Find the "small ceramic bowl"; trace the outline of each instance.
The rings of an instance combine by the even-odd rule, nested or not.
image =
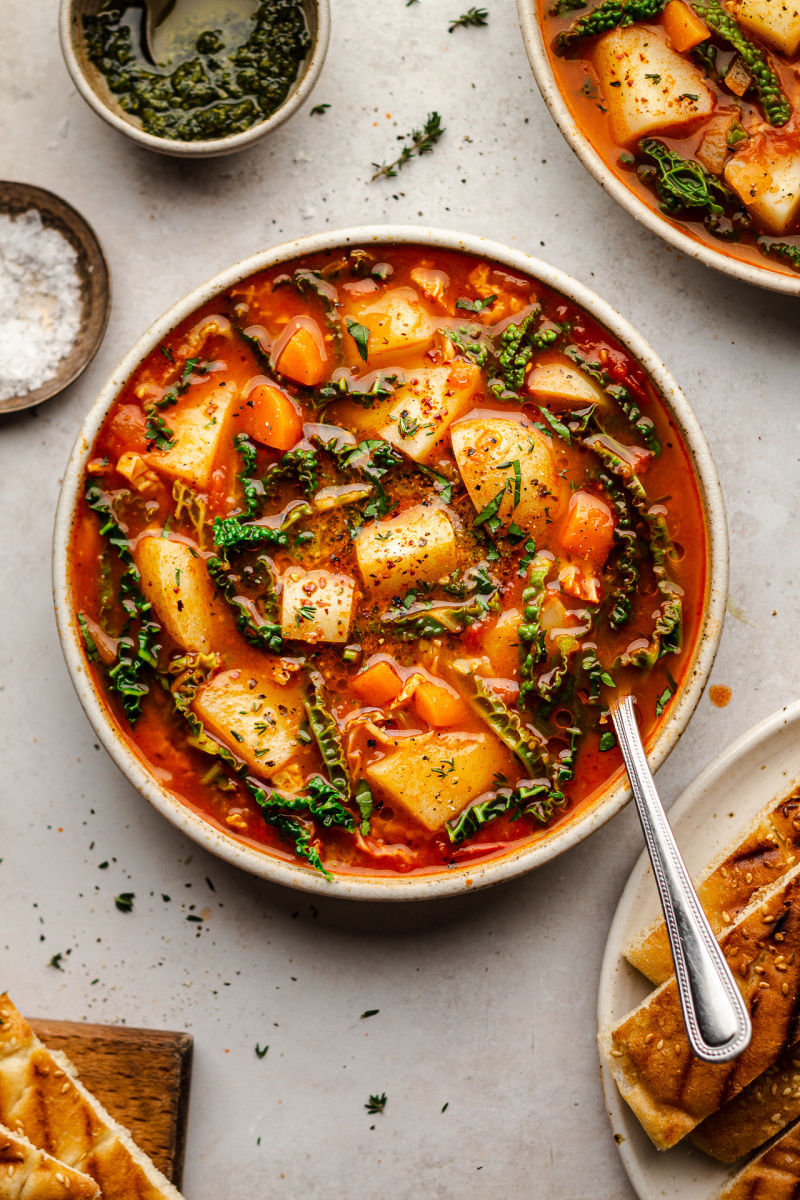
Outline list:
[[[94,111],[117,130],[144,147],[170,156],[186,158],[204,158],[228,155],[251,146],[273,131],[291,116],[308,98],[320,74],[328,46],[330,30],[329,0],[301,0],[311,38],[311,46],[288,98],[270,117],[239,133],[202,141],[183,141],[155,136],[144,131],[138,118],[127,113],[120,107],[102,74],[88,58],[83,29],[82,16],[95,14],[104,6],[105,0],[61,0],[59,20],[61,46],[68,70],[77,89]]]
[[[583,165],[608,194],[639,222],[662,239],[692,258],[727,275],[763,288],[796,296],[800,295],[800,275],[782,270],[778,264],[771,266],[766,258],[763,266],[745,262],[701,242],[677,226],[675,222],[644,202],[609,170],[575,119],[564,99],[550,63],[537,11],[537,0],[517,0],[518,15],[524,44],[532,71],[542,96],[558,128]]]
[[[76,269],[79,278],[82,309],[79,332],[71,349],[62,360],[53,376],[36,390],[0,401],[0,413],[16,411],[37,405],[59,393],[82,374],[94,357],[101,343],[107,326],[111,303],[111,284],[108,266],[101,246],[92,228],[74,208],[54,193],[27,183],[1,181],[0,186],[0,213],[15,217],[32,210],[38,211],[44,227],[54,229],[73,247],[77,255]]]
[[[184,297],[153,324],[134,345],[105,384],[86,417],[67,466],[57,512],[54,536],[54,596],[59,633],[67,664],[79,698],[100,740],[133,785],[174,825],[214,854],[256,875],[307,891],[363,900],[404,900],[436,898],[508,880],[539,866],[583,840],[623,808],[632,796],[625,780],[613,781],[597,800],[547,836],[495,860],[430,874],[402,876],[336,875],[330,883],[316,871],[252,847],[212,827],[158,783],[131,750],[112,721],[89,673],[74,609],[69,568],[69,547],[82,487],[83,475],[96,435],[125,381],[177,324],[210,299],[250,275],[301,256],[349,246],[408,244],[465,252],[493,260],[542,282],[578,304],[627,348],[655,384],[683,438],[693,462],[705,516],[708,552],[705,605],[696,644],[682,683],[649,750],[650,767],[657,770],[678,742],[701,696],[712,667],[723,626],[728,584],[728,549],[726,517],[719,482],[706,439],[684,394],[650,346],[611,306],[569,276],[536,258],[477,236],[411,226],[364,226],[342,231],[331,231],[289,242],[235,264]]]

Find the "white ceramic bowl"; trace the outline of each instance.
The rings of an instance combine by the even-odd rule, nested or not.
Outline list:
[[[518,15],[524,44],[534,77],[544,100],[559,130],[582,163],[603,189],[640,223],[674,247],[705,265],[736,278],[760,287],[795,296],[800,295],[800,274],[788,275],[782,272],[777,264],[772,268],[766,259],[763,267],[740,261],[697,240],[643,201],[611,172],[575,120],[562,95],[551,66],[537,12],[537,0],[517,0]]]
[[[706,516],[709,556],[704,614],[694,653],[683,683],[652,747],[649,760],[653,771],[661,765],[679,740],[699,700],[712,667],[723,625],[728,585],[728,547],[726,517],[719,482],[706,439],[684,394],[650,346],[613,308],[588,289],[554,267],[521,252],[476,236],[411,226],[364,226],[310,236],[261,252],[228,268],[181,299],[142,335],[109,378],[88,413],[67,465],[56,517],[54,537],[54,596],[59,633],[67,664],[79,698],[102,743],[132,784],[170,821],[206,849],[252,873],[303,890],[356,899],[393,900],[424,899],[454,894],[511,879],[544,863],[583,840],[623,808],[630,798],[630,789],[621,782],[547,838],[495,860],[430,874],[392,877],[338,876],[330,883],[316,871],[244,845],[234,837],[214,829],[160,785],[128,748],[112,723],[88,673],[72,600],[67,557],[84,471],[95,437],[120,390],[143,359],[177,324],[212,297],[255,272],[297,257],[347,245],[401,243],[468,252],[494,260],[535,278],[574,301],[610,331],[637,359],[662,395],[693,459]]]
[[[103,5],[104,0],[60,0],[59,29],[62,52],[70,75],[78,91],[94,111],[110,125],[145,148],[171,156],[186,158],[207,158],[227,155],[249,147],[273,131],[293,114],[308,98],[320,74],[328,46],[330,31],[329,0],[302,0],[311,39],[311,47],[288,98],[270,117],[239,133],[202,141],[183,141],[160,137],[144,132],[138,118],[126,113],[119,105],[98,68],[87,57],[81,17],[85,14],[96,14]]]

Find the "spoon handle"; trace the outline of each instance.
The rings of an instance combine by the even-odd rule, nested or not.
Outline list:
[[[724,1062],[736,1057],[749,1045],[752,1031],[748,1010],[701,906],[674,838],[650,771],[635,716],[633,698],[629,696],[612,708],[611,715],[633,791],[665,917],[686,1031],[691,1048],[696,1057],[706,1062]]]

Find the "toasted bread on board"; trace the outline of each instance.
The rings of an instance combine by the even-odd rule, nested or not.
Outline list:
[[[747,1003],[753,1026],[753,1039],[745,1051],[730,1063],[709,1064],[696,1059],[688,1046],[675,979],[668,980],[620,1022],[599,1033],[600,1051],[622,1094],[659,1150],[671,1147],[772,1065],[785,1049],[800,1039],[800,864],[759,897],[720,938],[721,946]]]
[[[0,1197],[4,1200],[100,1200],[101,1192],[96,1182],[88,1176],[75,1170],[34,1146],[27,1138],[0,1125]]]
[[[5,994],[0,994],[0,1122],[13,1131],[21,1133],[35,1146],[96,1181],[105,1200],[181,1200],[180,1194],[135,1144],[126,1130],[116,1122],[79,1081],[74,1067],[62,1053],[47,1050]]]
[[[719,1190],[714,1195],[713,1200],[800,1200],[800,1124],[794,1126],[748,1163]]]
[[[698,896],[714,932],[718,937],[752,901],[759,890],[772,885],[800,860],[800,792],[795,789],[772,801],[718,853],[694,881]],[[623,949],[624,956],[653,983],[661,984],[673,974],[673,964],[664,920],[659,918],[634,936]]]

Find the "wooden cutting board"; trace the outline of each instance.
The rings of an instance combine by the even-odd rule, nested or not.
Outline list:
[[[83,1083],[121,1124],[129,1129],[135,1141],[150,1157],[167,1178],[180,1188],[183,1170],[190,1085],[193,1038],[184,1033],[62,1021],[31,1020],[30,1024],[38,1036],[49,1048],[63,1051],[76,1067]]]

